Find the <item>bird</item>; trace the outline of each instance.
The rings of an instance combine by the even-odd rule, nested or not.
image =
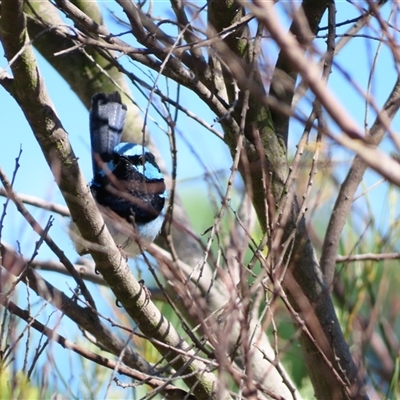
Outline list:
[[[91,192],[104,218],[108,229],[116,244],[127,257],[133,258],[141,252],[141,243],[152,243],[161,230],[165,215],[164,209],[168,195],[163,175],[157,163],[154,155],[145,147],[137,143],[121,142],[127,111],[126,105],[122,103],[121,96],[117,91],[109,94],[99,92],[92,97],[89,119],[90,141],[91,142],[93,178],[90,185]],[[72,223],[70,228],[77,252],[82,255],[89,251],[79,238],[76,225]]]

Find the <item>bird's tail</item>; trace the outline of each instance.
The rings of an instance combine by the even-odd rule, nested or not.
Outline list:
[[[93,169],[94,177],[101,169],[101,162],[107,162],[111,160],[114,147],[120,143],[122,133],[125,122],[127,109],[126,105],[122,104],[121,96],[118,92],[114,92],[108,95],[103,93],[95,94],[92,98],[92,103],[90,113],[90,132],[93,163]]]

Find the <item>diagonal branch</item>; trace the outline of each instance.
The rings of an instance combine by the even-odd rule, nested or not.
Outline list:
[[[294,71],[298,72],[307,82],[310,88],[338,126],[351,138],[363,139],[363,133],[337,100],[330,91],[326,90],[326,86],[320,79],[319,69],[305,58],[295,38],[290,34],[286,34],[278,22],[279,20],[271,4],[259,1],[254,1],[255,6],[250,7],[252,11],[268,30],[276,42],[282,50],[291,64]]]
[[[330,218],[322,249],[320,262],[326,283],[332,291],[337,251],[341,233],[352,205],[355,193],[369,165],[359,154],[354,159],[351,167],[341,187]],[[398,78],[389,96],[384,105],[382,110],[378,115],[369,132],[369,139],[376,147],[383,139],[388,127],[400,108],[400,78]],[[382,162],[382,158],[378,159]]]

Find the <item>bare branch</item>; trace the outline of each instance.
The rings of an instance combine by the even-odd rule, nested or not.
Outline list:
[[[362,261],[376,261],[391,260],[395,260],[400,259],[400,253],[381,253],[379,254],[367,253],[365,254],[342,255],[340,255],[336,256],[336,263],[342,263]]]
[[[53,203],[48,202],[41,198],[34,196],[24,194],[20,193],[14,193],[15,197],[21,200],[25,204],[31,205],[45,210],[54,212],[64,217],[70,217],[70,213],[67,207],[59,204]],[[4,188],[0,188],[0,196],[7,197],[7,193]]]
[[[335,266],[337,251],[341,233],[352,204],[355,193],[361,181],[368,166],[371,166],[371,157],[377,157],[376,162],[384,164],[386,160],[381,154],[373,156],[372,154],[367,158],[364,150],[364,157],[359,153],[354,159],[351,167],[345,180],[341,186],[328,226],[323,245],[320,263],[324,274],[325,280],[331,290],[334,277]],[[399,110],[400,104],[400,79],[397,80],[382,110],[377,117],[369,132],[368,139],[377,146],[380,143],[386,132],[386,128],[390,123]],[[386,164],[387,168],[391,169],[391,164]],[[393,172],[397,170],[398,164],[395,168]],[[384,173],[381,174],[386,177]]]

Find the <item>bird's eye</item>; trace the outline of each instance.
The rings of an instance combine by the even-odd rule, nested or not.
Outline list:
[[[142,155],[138,157],[138,164],[140,164],[144,166],[144,165],[146,161],[144,156]]]

